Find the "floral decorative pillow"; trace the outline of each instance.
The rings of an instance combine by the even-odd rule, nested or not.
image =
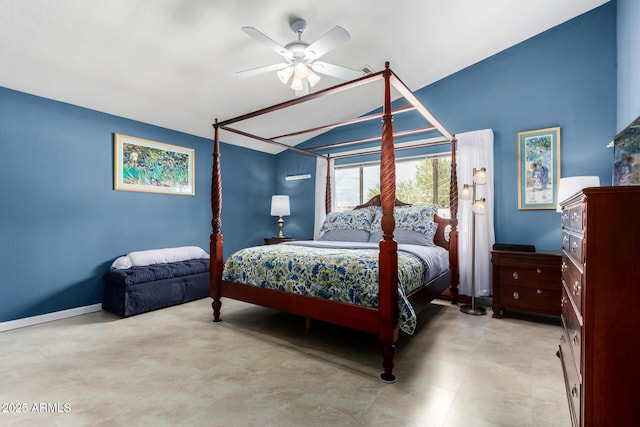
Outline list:
[[[339,212],[330,212],[323,223],[320,231],[325,232],[331,230],[344,230],[349,229],[358,230],[371,231],[371,226],[373,219],[374,211],[367,209]]]
[[[427,234],[434,234],[438,226],[434,221],[434,216],[437,212],[438,206],[434,204],[431,205],[415,206],[396,206],[394,212],[395,221],[396,225],[396,229],[410,230]],[[382,212],[380,211],[375,217],[372,223],[372,231],[376,231],[381,229],[381,224]]]

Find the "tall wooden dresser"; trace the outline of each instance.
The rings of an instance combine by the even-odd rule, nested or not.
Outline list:
[[[572,422],[573,426],[640,426],[640,408],[638,398],[640,380],[640,186],[589,187],[562,202],[562,245],[563,249],[562,272],[562,330],[558,355],[561,360]]]

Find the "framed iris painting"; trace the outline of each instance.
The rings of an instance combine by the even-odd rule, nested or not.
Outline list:
[[[558,185],[560,174],[560,127],[549,128],[522,132],[518,132],[518,206],[519,210],[536,209],[556,209]]]
[[[195,195],[194,176],[194,151],[195,150],[115,133],[114,138],[114,190],[153,192],[186,195]]]

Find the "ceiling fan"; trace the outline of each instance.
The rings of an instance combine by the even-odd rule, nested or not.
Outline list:
[[[267,72],[276,71],[281,82],[286,85],[291,80],[291,87],[297,96],[309,94],[309,87],[313,87],[320,79],[317,73],[334,77],[344,80],[351,80],[363,76],[364,72],[324,62],[317,60],[322,56],[339,45],[349,40],[351,35],[341,26],[335,26],[311,44],[302,40],[302,34],[306,28],[307,22],[303,19],[297,18],[292,21],[290,25],[291,30],[297,35],[297,39],[282,46],[271,39],[254,27],[241,27],[243,31],[284,57],[286,62],[236,72],[241,77],[248,77]]]

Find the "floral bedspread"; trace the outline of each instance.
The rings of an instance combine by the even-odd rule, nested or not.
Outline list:
[[[261,246],[243,249],[230,256],[226,261],[223,273],[224,280],[304,295],[370,307],[378,307],[378,244],[372,243],[344,244],[344,242],[324,242],[310,241],[287,244]],[[432,278],[437,276],[448,269],[448,256],[445,249],[435,246],[425,247],[413,245],[399,245],[398,250],[399,306],[401,330],[412,335],[416,326],[416,315],[405,296],[413,290]]]

